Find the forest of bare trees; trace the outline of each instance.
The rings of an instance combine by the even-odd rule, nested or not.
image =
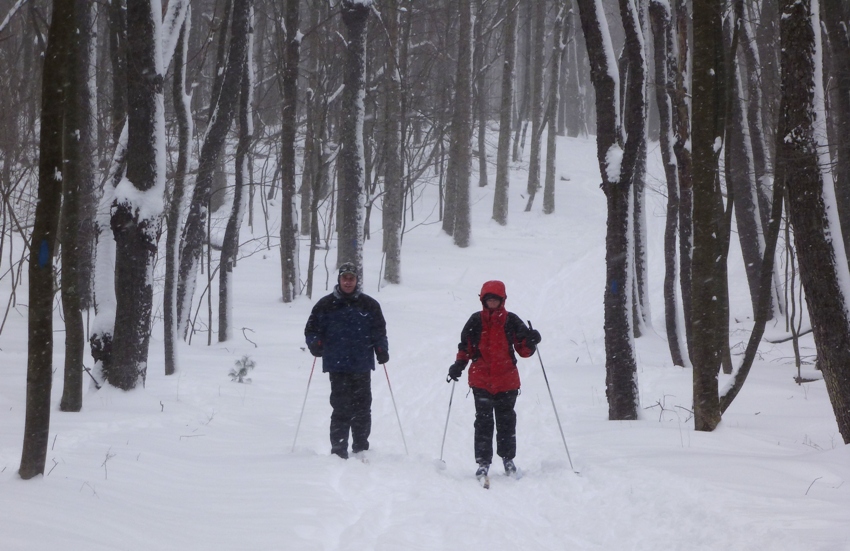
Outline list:
[[[596,139],[601,191],[608,207],[604,293],[607,398],[610,419],[635,419],[639,409],[634,341],[649,324],[648,286],[663,286],[666,334],[673,364],[692,369],[696,430],[713,430],[743,384],[768,320],[779,320],[796,339],[802,327],[810,327],[843,440],[850,443],[850,270],[845,245],[850,242],[850,45],[848,0],[433,0],[162,0],[73,0],[0,0],[0,277],[4,280],[0,333],[11,310],[25,311],[29,321],[26,431],[20,475],[27,479],[43,472],[53,377],[53,310],[59,308],[65,324],[62,411],[80,411],[85,383],[129,389],[145,384],[151,330],[164,327],[165,374],[179,372],[178,343],[232,339],[230,277],[244,256],[276,249],[281,258],[281,302],[311,296],[340,262],[355,262],[363,280],[363,241],[381,238],[384,255],[379,280],[391,286],[404,280],[404,234],[433,210],[457,247],[466,248],[475,230],[470,219],[470,185],[495,186],[492,218],[509,227],[507,201],[524,199],[527,209],[554,214],[555,136]],[[756,326],[741,364],[734,365],[729,344],[729,243],[739,239]],[[656,186],[667,199],[664,258],[647,258],[643,199],[647,186]],[[646,180],[647,151],[659,147],[665,182]],[[525,189],[509,190],[510,173],[527,157]],[[663,264],[664,282],[648,282],[647,264]],[[439,204],[423,204],[423,188],[439,189]],[[718,388],[719,371],[732,374],[732,384]],[[16,292],[23,277],[29,277],[27,298]],[[801,320],[800,285],[810,319]],[[299,265],[300,250],[308,251],[308,265]]]

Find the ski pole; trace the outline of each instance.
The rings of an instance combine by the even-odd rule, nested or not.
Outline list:
[[[444,432],[442,440],[440,457],[440,461],[443,462],[443,454],[445,441],[447,433],[447,429],[452,405],[453,395],[455,389],[456,381],[452,381],[452,386],[449,403]]]
[[[387,370],[386,364],[380,364],[383,366],[388,385],[389,390],[391,395],[392,401],[399,426],[401,434],[405,449],[406,454],[409,455],[409,452],[406,443],[406,441],[402,427],[395,400]]]
[[[537,346],[537,355],[543,372],[544,378],[553,408],[557,423],[568,458],[571,469],[576,472],[572,462],[570,454],[559,417],[548,379],[540,353],[539,346]],[[530,320],[528,322],[529,328],[533,329]]]
[[[295,434],[291,451],[294,452],[297,439],[306,404],[307,397],[314,369],[317,361],[317,357],[315,357],[313,362],[308,380],[307,387],[304,399]]]

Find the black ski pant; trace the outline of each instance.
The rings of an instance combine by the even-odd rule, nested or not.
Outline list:
[[[475,430],[474,443],[476,462],[490,465],[493,455],[494,416],[495,419],[497,454],[504,459],[513,459],[516,454],[516,414],[514,407],[519,391],[514,390],[492,394],[480,388],[472,388],[475,403],[476,413],[474,426]]]
[[[355,453],[369,449],[368,437],[371,431],[371,371],[353,373],[337,372],[329,372],[331,386],[330,403],[333,409],[331,417],[330,430],[331,453],[338,455],[344,458],[348,458],[348,439],[350,430],[352,438],[352,451]]]

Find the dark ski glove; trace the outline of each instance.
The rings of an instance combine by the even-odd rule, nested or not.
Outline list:
[[[449,369],[447,379],[447,383],[450,380],[454,381],[458,381],[462,374],[466,366],[465,362],[459,360],[452,364]]]
[[[323,348],[322,344],[320,340],[317,340],[312,343],[308,345],[309,350],[312,355],[316,357],[321,357],[323,352]]]
[[[389,360],[389,355],[387,351],[382,348],[378,347],[375,351],[376,358],[379,364],[386,364]]]
[[[534,329],[530,329],[528,334],[526,338],[526,342],[528,346],[532,347],[536,347],[540,343],[542,339],[541,335],[538,331]]]

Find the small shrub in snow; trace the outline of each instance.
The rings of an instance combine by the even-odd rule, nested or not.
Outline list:
[[[251,378],[247,377],[248,372],[254,368],[256,364],[247,354],[235,362],[235,368],[230,371],[229,375],[233,382],[244,383],[251,383]]]

